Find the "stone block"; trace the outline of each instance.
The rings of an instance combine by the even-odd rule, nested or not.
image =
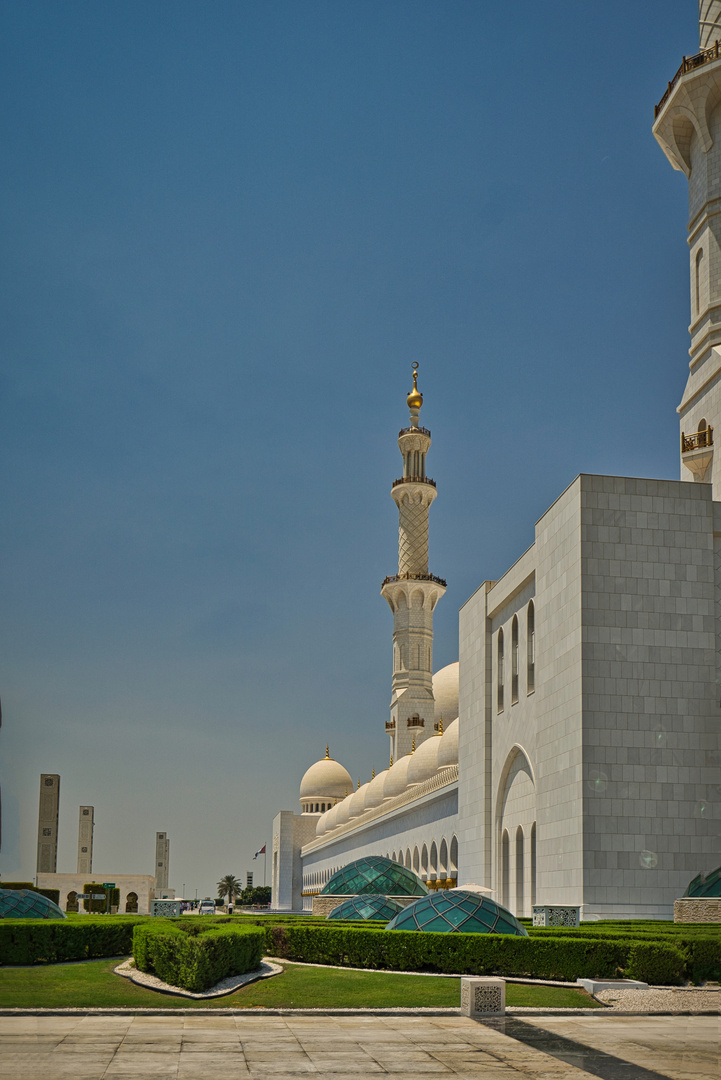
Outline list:
[[[674,923],[721,923],[721,898],[704,897],[694,898],[689,896],[675,900],[674,905]]]
[[[492,977],[461,977],[461,1014],[470,1017],[501,1015],[505,1013],[505,980]]]

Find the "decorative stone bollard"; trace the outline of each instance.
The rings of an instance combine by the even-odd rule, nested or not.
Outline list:
[[[533,908],[533,926],[569,927],[580,927],[580,906],[564,905],[550,905],[542,906],[536,904]]]
[[[474,1018],[482,1016],[496,1016],[505,1014],[505,979],[490,977],[461,977],[461,1014]]]

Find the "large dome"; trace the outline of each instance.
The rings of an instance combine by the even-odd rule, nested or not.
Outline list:
[[[327,752],[326,757],[313,764],[305,773],[301,781],[300,790],[300,799],[305,812],[315,812],[312,808],[316,803],[325,804],[322,809],[327,810],[329,805],[343,798],[347,793],[353,790],[352,780],[348,772],[341,764],[330,757]]]
[[[528,936],[527,930],[510,911],[487,896],[461,889],[455,889],[428,894],[408,906],[387,925],[388,930],[418,931],[448,933],[489,933]]]
[[[409,869],[383,856],[365,856],[346,865],[336,872],[325,885],[320,895],[344,895],[377,894],[399,896],[424,896],[427,890],[422,881]]]
[[[442,716],[445,728],[458,717],[459,713],[458,701],[459,697],[459,663],[457,661],[441,669],[433,675],[432,684],[435,701],[435,722],[437,723]]]
[[[66,919],[67,917],[58,905],[40,893],[30,890],[23,889],[19,890],[5,889],[0,889],[0,919]]]

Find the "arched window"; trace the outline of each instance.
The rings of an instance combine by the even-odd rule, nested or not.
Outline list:
[[[504,706],[504,648],[503,631],[501,627],[498,632],[497,639],[497,711],[502,713]]]
[[[518,702],[519,664],[518,618],[514,615],[512,622],[511,655],[511,672],[512,676],[511,691],[511,700],[513,705]]]
[[[502,834],[501,845],[501,901],[504,906],[508,907],[509,903],[509,838],[508,833],[505,829]]]
[[[535,690],[535,610],[533,601],[530,601],[527,609],[527,694],[532,694]]]
[[[125,909],[126,913],[137,913],[138,909],[138,897],[136,892],[129,892],[126,897],[126,902]]]
[[[419,850],[416,845],[413,854],[413,864],[412,868],[415,873],[419,876],[420,868],[420,857]]]
[[[411,869],[412,863],[412,858],[411,854],[410,849],[407,848],[405,858],[405,866],[407,869]]]
[[[429,860],[430,863],[429,868],[429,876],[431,880],[437,879],[437,869],[438,865],[436,841],[431,844]]]
[[[531,909],[536,901],[536,825],[535,820],[531,826]]]
[[[438,870],[440,879],[448,880],[448,852],[446,840],[442,839],[439,851],[439,866]]]
[[[428,850],[426,844],[423,844],[421,852],[421,876],[423,880],[426,880],[428,873]]]
[[[695,311],[696,315],[700,314],[701,308],[701,292],[703,280],[703,273],[704,253],[703,248],[699,248],[696,255],[695,266]]]
[[[458,843],[456,835],[452,837],[450,848],[450,872],[449,876],[457,881],[458,875]]]
[[[524,913],[524,841],[523,828],[519,825],[516,831],[516,856],[515,860],[516,864],[516,909],[515,914],[522,917]]]

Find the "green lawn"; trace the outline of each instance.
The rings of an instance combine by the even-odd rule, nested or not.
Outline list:
[[[288,965],[282,975],[256,983],[219,999],[200,1001],[158,993],[138,986],[113,973],[118,960],[104,959],[80,963],[37,966],[30,968],[0,968],[0,1008],[69,1007],[123,1007],[127,1008],[164,1007],[200,1008],[305,1007],[458,1007],[460,998],[459,979],[377,972],[362,972]],[[507,1006],[568,1007],[594,1007],[598,1004],[581,990],[510,984],[506,988]]]

